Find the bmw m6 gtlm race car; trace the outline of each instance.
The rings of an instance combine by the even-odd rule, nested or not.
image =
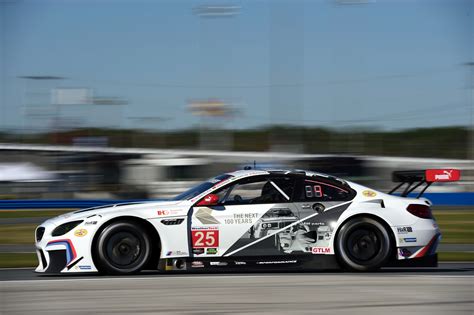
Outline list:
[[[328,175],[304,171],[247,169],[221,175],[208,180],[168,201],[155,201],[112,205],[81,210],[59,216],[46,221],[36,229],[36,247],[39,263],[36,272],[56,273],[98,272],[112,274],[136,273],[144,269],[177,270],[324,269],[343,268],[356,271],[370,271],[386,266],[437,266],[437,258],[435,250],[442,235],[431,213],[429,201],[420,197],[430,184],[437,181],[454,181],[460,178],[459,170],[396,171],[393,176],[398,186],[388,194]],[[408,194],[425,185],[416,198],[409,198]],[[395,190],[405,187],[401,194],[394,195]]]

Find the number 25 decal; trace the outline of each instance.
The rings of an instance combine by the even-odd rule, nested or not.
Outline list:
[[[196,231],[192,231],[192,238],[193,248],[215,247],[218,247],[219,243],[219,231],[217,230],[194,230]]]

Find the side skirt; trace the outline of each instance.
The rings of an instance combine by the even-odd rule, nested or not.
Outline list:
[[[162,259],[160,260],[159,269],[163,271],[204,271],[208,272],[223,271],[257,271],[270,270],[279,271],[290,270],[294,271],[313,270],[339,270],[341,269],[334,255],[293,255],[289,256],[268,256],[263,258],[254,256],[224,257],[205,257]]]

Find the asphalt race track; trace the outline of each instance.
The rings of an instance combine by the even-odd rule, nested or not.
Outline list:
[[[38,276],[29,269],[0,270],[1,314],[124,314],[184,313],[189,314],[230,313],[331,314],[474,314],[474,263],[443,263],[437,268],[405,269],[388,269],[375,273],[330,273],[318,272],[298,273],[170,274],[149,273],[141,275],[121,277],[90,276]]]

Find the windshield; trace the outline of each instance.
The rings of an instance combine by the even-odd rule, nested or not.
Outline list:
[[[233,176],[226,174],[224,174],[208,180],[182,193],[173,198],[173,200],[187,200],[199,195],[222,181],[231,177]]]

